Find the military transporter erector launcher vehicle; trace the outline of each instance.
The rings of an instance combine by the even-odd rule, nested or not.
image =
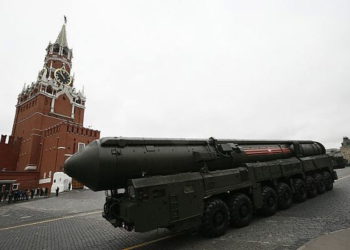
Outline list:
[[[217,140],[212,137],[208,140],[192,139],[155,139],[111,137],[91,142],[84,150],[70,157],[65,164],[65,172],[85,185],[95,191],[106,190],[106,201],[104,206],[103,217],[116,227],[143,232],[159,228],[166,228],[176,231],[191,229],[198,229],[204,236],[213,237],[224,234],[229,225],[240,227],[249,225],[255,211],[267,216],[272,215],[279,209],[288,209],[294,202],[301,202],[332,189],[337,176],[334,170],[336,162],[326,153],[323,144],[312,141],[279,141]]]

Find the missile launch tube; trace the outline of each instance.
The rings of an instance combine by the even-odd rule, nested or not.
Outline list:
[[[249,162],[264,161],[289,158],[294,156],[298,157],[325,154],[325,149],[323,145],[317,142],[311,141],[281,141],[225,140],[217,140],[211,137],[209,140],[193,139],[150,139],[140,138],[106,137],[92,142],[82,151],[71,156],[65,163],[65,172],[88,187],[95,191],[122,188],[126,187],[128,179],[159,175],[167,175],[188,172],[209,171],[233,168],[237,167]]]

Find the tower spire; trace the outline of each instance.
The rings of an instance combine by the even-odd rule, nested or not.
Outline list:
[[[63,47],[68,47],[67,39],[66,34],[66,28],[65,28],[67,20],[66,16],[64,16],[64,24],[63,24],[60,32],[57,38],[55,43],[58,44]]]

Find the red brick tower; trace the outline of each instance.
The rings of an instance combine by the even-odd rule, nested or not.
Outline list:
[[[48,45],[43,68],[38,75],[37,81],[32,83],[28,86],[24,86],[18,98],[12,132],[12,138],[21,138],[21,145],[16,165],[13,169],[17,172],[38,172],[38,185],[49,187],[56,182],[53,178],[54,172],[62,172],[64,160],[84,145],[99,137],[100,133],[99,131],[84,128],[83,124],[86,98],[83,91],[77,91],[74,87],[74,76],[71,75],[72,61],[73,56],[72,51],[68,46],[66,34],[66,25],[64,23],[55,43]]]

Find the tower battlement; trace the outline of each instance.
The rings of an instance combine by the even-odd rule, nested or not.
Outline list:
[[[91,129],[90,128],[86,128],[82,126],[74,124],[70,124],[69,122],[63,122],[58,124],[43,131],[43,135],[44,137],[54,135],[62,132],[63,133],[75,134],[76,135],[88,137],[98,137],[98,139],[100,135],[100,131]]]
[[[20,144],[22,140],[22,138],[18,137],[11,136],[5,135],[1,135],[0,144],[1,145],[12,145],[14,146]]]

